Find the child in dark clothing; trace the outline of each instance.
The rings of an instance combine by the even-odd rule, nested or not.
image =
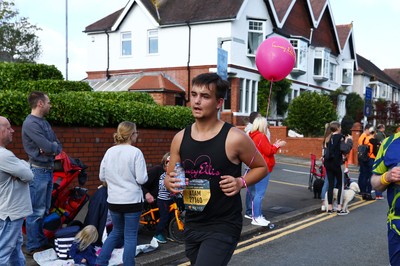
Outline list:
[[[88,225],[81,230],[75,237],[75,239],[71,247],[69,252],[70,256],[74,261],[75,265],[87,265],[92,266],[96,265],[96,258],[97,258],[95,249],[93,243],[97,241],[98,237],[98,233],[96,228],[92,225]]]

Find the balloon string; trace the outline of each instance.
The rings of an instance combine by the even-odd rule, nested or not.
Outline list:
[[[266,114],[266,118],[268,118],[268,114],[270,105],[270,102],[272,91],[273,80],[271,80],[270,83],[270,89],[269,94],[267,107]]]

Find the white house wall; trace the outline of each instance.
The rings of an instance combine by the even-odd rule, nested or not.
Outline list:
[[[232,24],[232,36],[231,36],[242,42],[235,41],[233,42],[226,42],[223,47],[224,48],[231,45],[233,51],[230,56],[231,58],[231,63],[236,65],[241,66],[252,69],[257,70],[255,63],[255,57],[247,55],[248,24],[248,19],[257,19],[266,21],[265,26],[264,37],[272,32],[273,27],[272,26],[271,21],[267,12],[267,8],[264,2],[265,1],[253,0],[250,1],[245,1],[245,5],[239,14],[239,16]]]

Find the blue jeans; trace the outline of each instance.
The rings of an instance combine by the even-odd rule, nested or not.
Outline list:
[[[137,242],[139,223],[141,212],[125,213],[110,211],[111,216],[113,225],[113,228],[110,234],[106,239],[104,244],[98,257],[97,256],[96,264],[101,265],[108,265],[112,253],[115,248],[121,246],[122,241],[124,247],[123,258],[123,265],[126,266],[135,265],[135,259]]]
[[[360,166],[360,172],[358,182],[360,190],[360,193],[371,193],[372,188],[371,183],[372,169],[374,161],[375,160],[370,158],[367,162],[359,162]]]
[[[21,230],[23,222],[23,218],[12,221],[8,218],[5,220],[0,220],[0,265],[9,265],[24,266],[26,261],[23,253],[22,252],[21,248],[23,241],[22,230]]]
[[[33,180],[29,183],[33,213],[26,218],[26,228],[27,240],[26,247],[28,251],[33,251],[31,250],[37,249],[47,244],[48,240],[44,234],[43,229],[43,219],[50,209],[51,203],[53,184],[53,170],[49,169],[31,167],[34,176]]]
[[[321,200],[324,200],[325,199],[325,195],[328,189],[329,184],[328,180],[327,175],[325,175],[324,180],[324,184],[322,188],[321,195]]]
[[[254,205],[253,213],[255,218],[262,216],[262,203],[265,193],[267,189],[270,177],[270,173],[267,173],[269,174],[257,183],[255,185],[255,193],[253,207]]]
[[[245,214],[251,217],[252,217],[253,213],[252,214],[253,204],[253,200],[255,193],[255,185],[250,185],[252,186],[248,186],[246,192],[246,207]]]

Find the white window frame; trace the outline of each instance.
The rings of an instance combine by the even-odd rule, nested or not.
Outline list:
[[[257,109],[257,103],[258,85],[258,81],[254,80],[241,78],[240,81],[240,101],[239,112],[249,114]]]
[[[388,95],[388,85],[384,84],[383,83],[381,87],[380,85],[380,90],[379,95],[380,93],[380,98],[386,99]]]
[[[156,29],[152,29],[154,30],[148,30],[148,35],[147,33],[148,40],[147,45],[148,43],[148,54],[152,55],[157,54],[158,54],[159,50],[158,35],[158,30]],[[153,45],[156,45],[156,47],[153,47]],[[154,52],[153,50],[154,48]]]
[[[130,32],[121,32],[120,36],[121,40],[121,56],[125,57],[130,56],[132,56],[132,32],[128,31]],[[128,48],[129,46],[129,49],[124,49],[127,48]],[[128,47],[125,47],[126,46]]]
[[[342,82],[342,85],[353,85],[353,76],[354,64],[353,60],[346,60],[348,61],[344,61],[342,65],[342,74],[341,78]]]
[[[265,34],[265,21],[257,20],[253,19],[249,19],[248,22],[248,26],[247,47],[247,55],[250,56],[255,56],[258,48],[261,43],[263,42]],[[257,40],[255,41],[258,43],[253,44],[251,43],[255,40],[254,36],[255,36]],[[254,38],[249,38],[252,37]]]
[[[335,63],[331,61],[330,63],[329,70],[329,80],[333,82],[336,82],[337,80],[337,71],[338,65]]]
[[[314,51],[314,67],[313,71],[314,79],[324,80],[328,80],[329,78],[329,62],[330,54],[329,50],[325,49],[326,48],[317,47]]]
[[[290,42],[292,45],[296,54],[296,60],[294,68],[295,71],[301,71],[305,73],[307,70],[307,62],[308,44],[304,40],[298,39],[290,39]]]

